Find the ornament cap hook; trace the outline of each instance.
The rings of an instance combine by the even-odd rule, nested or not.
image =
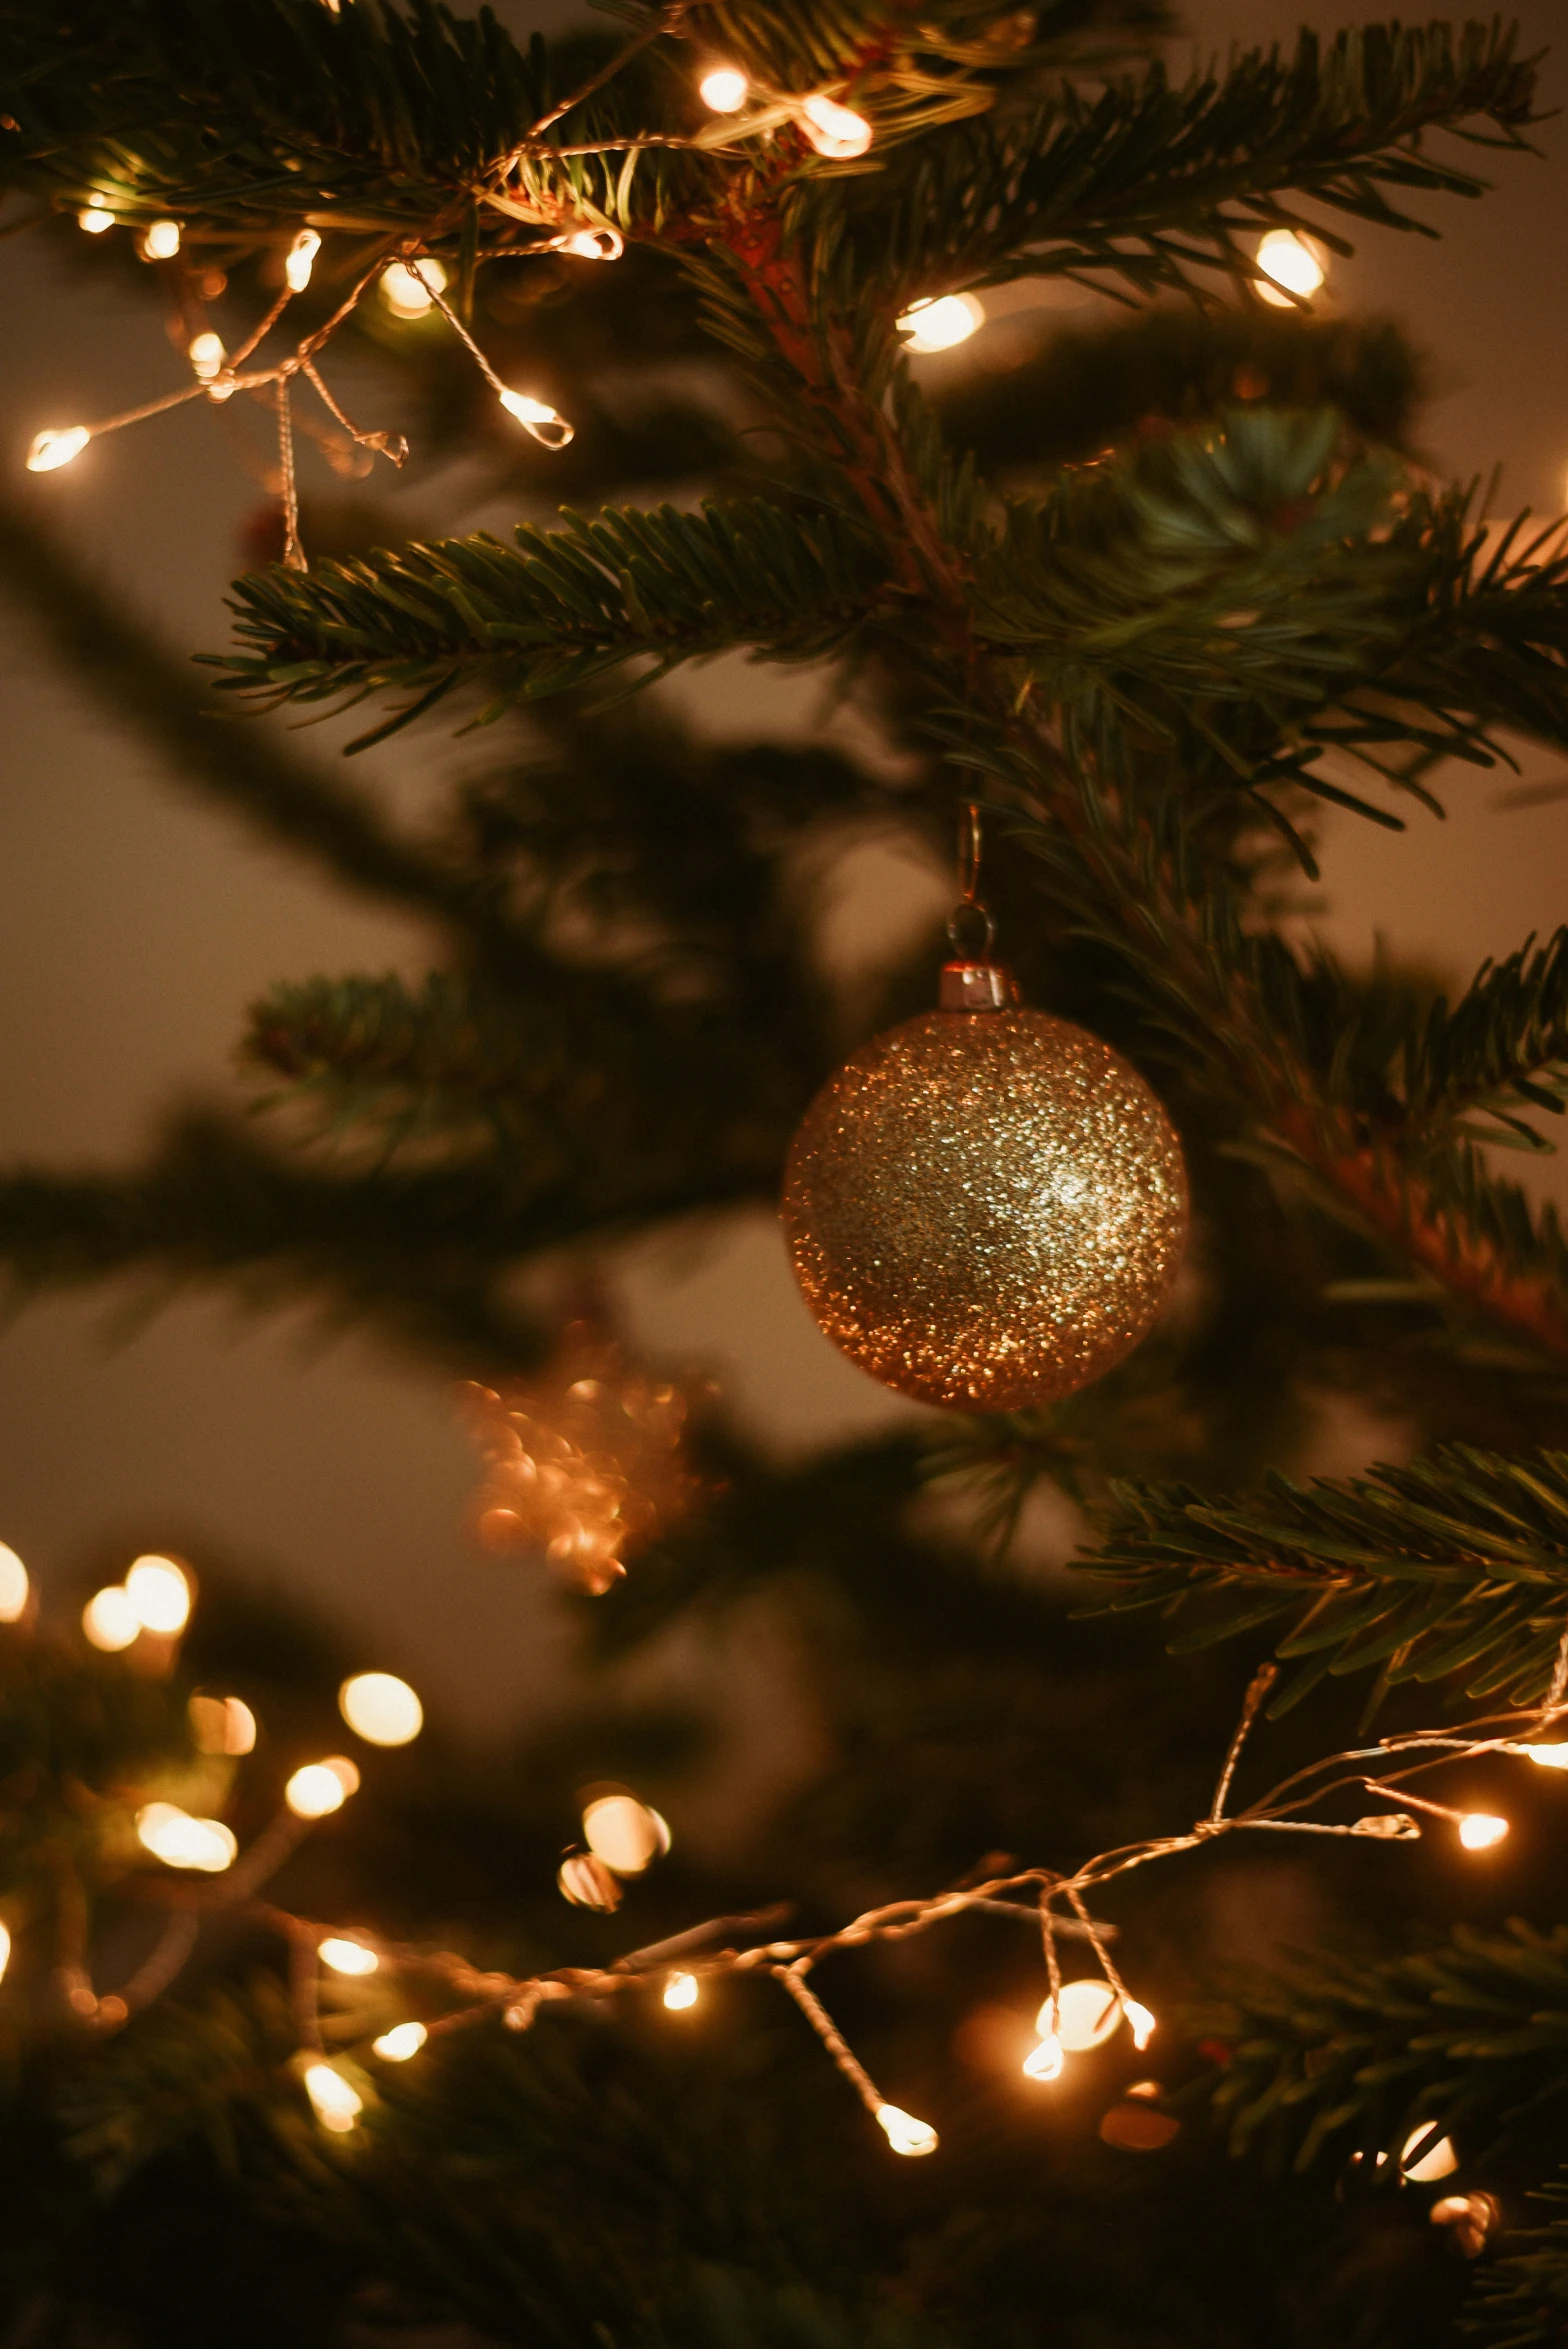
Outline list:
[[[1004,1011],[1013,1008],[1017,1001],[1016,985],[1006,968],[992,960],[966,959],[947,962],[941,970],[938,1002],[942,1011],[972,1013]]]

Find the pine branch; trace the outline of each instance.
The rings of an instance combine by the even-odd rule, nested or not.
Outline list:
[[[1511,2231],[1504,2255],[1478,2273],[1473,2301],[1466,2315],[1465,2333],[1488,2349],[1557,2349],[1568,2314],[1568,2212],[1568,2183],[1560,2177],[1533,2197],[1553,2213],[1543,2227]]]
[[[1302,1666],[1272,1701],[1275,1716],[1297,1702],[1325,1676],[1380,1669],[1384,1685],[1458,1680],[1468,1696],[1521,1707],[1547,1693],[1568,1618],[1568,1455],[1544,1451],[1519,1460],[1452,1445],[1405,1467],[1381,1466],[1364,1478],[1297,1483],[1271,1471],[1257,1499],[1212,1499],[1183,1486],[1117,1485],[1096,1552],[1083,1563],[1106,1583],[1095,1612],[1161,1607],[1179,1624],[1172,1651],[1193,1650],[1266,1622],[1292,1619],[1274,1652]]]

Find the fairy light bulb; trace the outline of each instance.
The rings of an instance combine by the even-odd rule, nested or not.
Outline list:
[[[703,76],[698,86],[700,99],[709,110],[719,114],[734,114],[746,104],[750,89],[749,77],[738,66],[722,64],[710,68]]]
[[[873,140],[873,126],[859,113],[824,95],[816,94],[804,98],[801,109],[803,135],[817,152],[828,159],[845,160],[860,156],[868,150]]]
[[[1065,2051],[1060,2037],[1053,2031],[1043,2036],[1022,2062],[1023,2075],[1033,2080],[1050,2082],[1060,2077],[1065,2067]]]
[[[1444,2136],[1429,2144],[1424,2154],[1413,2163],[1409,2157],[1431,2136],[1431,2123],[1425,2123],[1414,2130],[1405,2142],[1401,2156],[1401,2168],[1405,2176],[1416,2183],[1434,2183],[1450,2175],[1457,2169],[1459,2157],[1450,2139]]]
[[[302,293],[310,284],[315,257],[320,250],[321,239],[318,233],[308,228],[299,231],[294,238],[285,258],[284,267],[285,282],[292,293]]]
[[[624,254],[624,239],[616,228],[606,226],[578,230],[565,238],[560,247],[561,251],[571,256],[596,261],[606,262],[619,259]]]
[[[1458,1823],[1458,1832],[1461,1843],[1466,1849],[1477,1851],[1489,1848],[1502,1841],[1509,1833],[1509,1821],[1499,1816],[1481,1813],[1468,1813],[1461,1816]]]
[[[219,335],[211,330],[204,330],[193,338],[188,347],[188,357],[194,373],[202,382],[211,382],[218,376],[224,365],[226,357],[225,347]]]
[[[549,406],[515,390],[503,389],[498,396],[503,407],[541,444],[552,449],[562,449],[574,439],[574,427]]]
[[[1124,2001],[1123,2012],[1133,2036],[1135,2048],[1140,2051],[1146,2049],[1157,2028],[1157,2018],[1147,2007],[1131,1999]]]
[[[334,2065],[318,2061],[307,2065],[303,2073],[303,2083],[318,2120],[323,2127],[334,2133],[347,2133],[356,2126],[363,2109],[363,2100],[351,2084]]]
[[[378,1953],[361,1942],[346,1937],[330,1936],[319,1942],[317,1951],[318,1957],[329,1969],[344,1976],[359,1977],[371,1975],[379,1969],[380,1961]]]
[[[411,2020],[394,2026],[372,2041],[373,2051],[384,2060],[394,2062],[407,2061],[421,2050],[428,2038],[427,2028],[422,2022]]]
[[[875,2117],[894,2152],[905,2157],[921,2157],[936,2150],[939,2136],[932,2126],[889,2102],[880,2102],[876,2108]]]
[[[180,252],[182,237],[180,223],[171,219],[161,219],[150,224],[141,237],[141,254],[148,261],[170,260]]]
[[[424,1719],[421,1701],[412,1687],[398,1676],[383,1672],[364,1672],[346,1679],[339,1690],[339,1709],[347,1725],[368,1742],[385,1748],[406,1745],[420,1734]]]
[[[655,1858],[668,1852],[671,1841],[670,1830],[661,1815],[628,1794],[611,1793],[588,1803],[583,1813],[583,1833],[591,1852],[619,1876],[641,1874]]]
[[[1292,307],[1291,294],[1306,300],[1324,284],[1326,272],[1314,242],[1288,230],[1274,230],[1263,236],[1257,249],[1257,260],[1267,279],[1257,287],[1263,299],[1276,307]]]
[[[237,1855],[237,1841],[230,1829],[223,1822],[190,1816],[180,1806],[159,1800],[145,1805],[136,1814],[137,1837],[145,1849],[169,1867],[217,1874],[229,1868]]]
[[[446,290],[447,274],[441,262],[421,255],[417,270],[402,262],[394,262],[383,271],[379,283],[381,299],[393,316],[403,320],[423,318],[434,307],[434,294]]]
[[[1568,1742],[1523,1745],[1512,1749],[1527,1757],[1539,1766],[1556,1770],[1568,1770]]]
[[[667,1977],[662,1994],[663,2006],[672,2011],[689,2010],[697,2004],[699,1996],[699,1985],[696,1977],[688,1972],[674,1971]]]
[[[985,321],[986,312],[978,297],[966,292],[915,301],[896,321],[899,331],[906,336],[906,348],[919,355],[952,349],[970,338]]]
[[[1036,2019],[1036,2028],[1043,2037],[1055,2034],[1066,2053],[1086,2052],[1112,2037],[1122,2019],[1122,2005],[1115,1990],[1106,1980],[1086,1978],[1064,1983],[1054,2003],[1050,1998],[1043,2004]]]
[[[115,225],[115,214],[101,205],[93,204],[78,212],[78,223],[81,229],[92,236],[101,235]]]
[[[161,1636],[173,1637],[184,1629],[191,1611],[191,1590],[187,1576],[175,1561],[159,1555],[145,1555],[137,1559],[126,1574],[124,1589],[141,1628]]]
[[[88,427],[79,425],[67,428],[53,428],[40,431],[32,441],[26,461],[27,469],[32,472],[49,472],[69,464],[87,446],[91,435]]]
[[[326,1761],[305,1765],[293,1773],[285,1786],[285,1801],[289,1810],[300,1819],[318,1819],[337,1811],[348,1797],[357,1791],[360,1782],[358,1768],[346,1757],[332,1757]]]
[[[26,1609],[30,1593],[29,1579],[24,1564],[16,1552],[7,1545],[0,1544],[0,1623],[12,1623],[20,1619]]]
[[[3,1978],[8,1966],[12,1947],[12,1938],[8,1928],[0,1922],[0,1980]]]
[[[85,1635],[93,1646],[106,1653],[117,1653],[131,1646],[141,1633],[142,1624],[125,1589],[119,1585],[101,1589],[90,1599],[83,1611],[82,1624]]]
[[[257,1737],[257,1721],[251,1709],[238,1697],[217,1698],[196,1694],[189,1699],[188,1714],[194,1740],[200,1752],[237,1758],[253,1751]]]

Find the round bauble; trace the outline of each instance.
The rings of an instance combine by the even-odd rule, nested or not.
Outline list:
[[[1182,1260],[1189,1208],[1178,1137],[1154,1092],[1117,1053],[1078,1026],[1034,1010],[940,1010],[908,1021],[864,1045],[817,1095],[798,1132],[787,1164],[782,1213],[797,1276],[818,1323],[841,1350],[882,1383],[930,1403],[1000,1412],[1050,1402],[1105,1374],[1141,1340],[1171,1293]]]

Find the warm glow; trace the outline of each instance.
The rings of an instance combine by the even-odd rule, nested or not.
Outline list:
[[[695,2006],[699,1996],[699,1985],[696,1977],[688,1972],[674,1971],[667,1977],[662,1995],[664,2007],[673,2011],[687,2010]]]
[[[250,1708],[238,1697],[214,1698],[198,1694],[189,1699],[188,1713],[196,1746],[204,1753],[238,1757],[254,1751],[257,1734],[256,1719]]]
[[[171,219],[163,219],[152,223],[146,230],[141,240],[141,250],[146,259],[154,261],[170,259],[179,253],[181,245],[181,231],[179,223]]]
[[[607,227],[580,229],[564,239],[560,248],[565,253],[572,256],[597,261],[612,261],[621,257],[624,251],[624,241],[618,229]]]
[[[346,2133],[354,2128],[363,2109],[363,2100],[341,2073],[333,2066],[324,2062],[312,2062],[303,2072],[304,2085],[320,2124],[334,2133]]]
[[[501,404],[542,444],[553,449],[564,448],[574,438],[574,428],[551,407],[515,390],[505,389],[499,395]]]
[[[1275,306],[1290,307],[1289,295],[1308,298],[1324,284],[1325,270],[1312,241],[1287,230],[1274,230],[1262,237],[1257,252],[1258,264],[1273,284],[1263,283],[1257,288],[1263,299]]]
[[[15,1551],[6,1545],[0,1543],[0,1623],[16,1622],[26,1609],[29,1596],[29,1580],[24,1564]]]
[[[402,262],[392,263],[382,274],[380,281],[381,299],[396,318],[408,320],[423,317],[432,309],[434,293],[444,291],[448,280],[445,270],[438,261],[422,256],[417,270]]]
[[[377,1952],[360,1942],[344,1937],[328,1937],[318,1944],[318,1955],[321,1961],[332,1970],[346,1976],[368,1976],[378,1970],[380,1962]]]
[[[352,1763],[338,1757],[322,1762],[303,1766],[290,1777],[285,1788],[285,1802],[292,1813],[303,1819],[322,1818],[338,1810],[348,1796],[357,1790],[359,1779],[358,1771]]]
[[[1410,2157],[1415,2148],[1430,2136],[1431,2123],[1425,2123],[1418,2127],[1406,2140],[1401,2157],[1401,2167],[1405,2176],[1418,2183],[1432,2183],[1450,2175],[1458,2166],[1458,2155],[1450,2139],[1444,2136],[1431,2143],[1423,2156],[1412,2164]]]
[[[1462,1815],[1458,1824],[1460,1842],[1469,1850],[1483,1850],[1500,1842],[1509,1832],[1508,1820],[1494,1815],[1474,1813]]]
[[[413,1688],[397,1676],[382,1672],[367,1672],[354,1675],[342,1684],[339,1694],[339,1709],[348,1726],[368,1742],[385,1747],[403,1746],[417,1737],[423,1725],[422,1704]]]
[[[79,226],[90,235],[101,235],[115,224],[115,214],[100,205],[92,205],[78,212]]]
[[[937,2133],[930,2125],[892,2104],[883,2102],[876,2109],[876,2120],[883,2130],[894,2152],[904,2156],[918,2157],[934,2152],[938,2143]]]
[[[292,293],[304,292],[310,283],[314,260],[320,248],[321,237],[309,228],[298,231],[290,247],[284,263],[285,282]]]
[[[194,337],[188,348],[188,356],[194,372],[201,381],[213,381],[224,367],[226,352],[222,340],[215,331],[205,330]]]
[[[1512,1749],[1523,1754],[1542,1767],[1559,1770],[1568,1770],[1568,1742],[1525,1745]]]
[[[3,1978],[9,1963],[12,1946],[12,1941],[9,1929],[0,1922],[0,1978]]]
[[[602,1860],[590,1853],[574,1853],[567,1856],[557,1872],[557,1885],[563,1897],[573,1904],[593,1908],[605,1913],[614,1913],[622,1897],[616,1876]]]
[[[978,298],[967,292],[916,301],[897,321],[898,328],[907,338],[907,349],[922,354],[948,350],[967,340],[985,320],[984,307]]]
[[[1051,2081],[1060,2077],[1064,2069],[1065,2059],[1062,2041],[1055,2033],[1047,2033],[1023,2060],[1022,2070],[1027,2078],[1042,2081]]]
[[[745,104],[749,93],[749,80],[744,71],[735,66],[721,65],[708,70],[699,83],[699,94],[704,104],[714,113],[727,114],[738,112]]]
[[[170,1867],[218,1874],[230,1866],[237,1855],[237,1842],[231,1830],[220,1821],[192,1817],[177,1805],[157,1800],[142,1807],[136,1818],[138,1839],[152,1855]]]
[[[1048,1998],[1039,2011],[1035,2027],[1044,2037],[1056,2033],[1065,2052],[1084,2052],[1111,2038],[1122,2018],[1121,2004],[1110,1984],[1098,1978],[1085,1978],[1064,1984],[1055,2002],[1056,2012],[1053,2023],[1052,2001]]]
[[[135,1561],[125,1577],[125,1592],[142,1629],[164,1636],[175,1636],[184,1629],[191,1611],[191,1593],[188,1578],[173,1560],[157,1555],[144,1555]]]
[[[28,471],[49,472],[70,463],[86,446],[91,436],[88,427],[78,425],[69,428],[47,429],[39,432],[32,441],[26,462]]]
[[[374,2052],[385,2060],[396,2062],[406,2061],[419,2052],[426,2042],[428,2034],[425,2025],[418,2021],[407,2021],[393,2027],[372,2042]]]
[[[82,1618],[83,1630],[90,1643],[104,1652],[114,1653],[129,1647],[139,1635],[143,1626],[124,1587],[112,1586],[99,1591],[84,1608]]]
[[[860,114],[823,95],[812,95],[802,102],[803,134],[818,153],[830,159],[852,159],[865,153],[873,141],[872,125]]]
[[[670,1848],[670,1830],[661,1815],[627,1794],[609,1794],[589,1803],[583,1813],[583,1833],[592,1853],[620,1876],[636,1875]]]

